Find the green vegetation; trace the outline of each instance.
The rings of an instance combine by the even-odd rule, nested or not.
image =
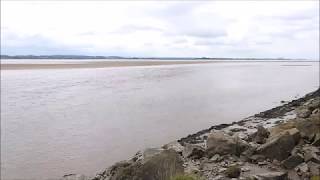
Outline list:
[[[199,176],[186,174],[181,174],[183,175],[178,175],[173,177],[173,178],[170,179],[172,180],[202,180]]]
[[[239,177],[241,172],[240,168],[236,165],[234,166],[230,166],[225,172],[225,173],[227,176],[228,177],[233,178],[237,178]]]

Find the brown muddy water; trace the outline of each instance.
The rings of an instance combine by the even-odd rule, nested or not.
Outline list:
[[[263,110],[279,105],[281,100],[289,101],[319,88],[319,62],[229,62],[225,63],[187,64],[158,66],[69,69],[1,70],[1,179],[40,179],[57,178],[70,173],[80,173],[88,175],[92,175],[115,162],[130,157],[139,150],[148,147],[160,146],[164,144],[213,125],[237,121]]]

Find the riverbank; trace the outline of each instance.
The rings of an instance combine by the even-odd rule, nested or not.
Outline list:
[[[16,59],[1,59],[1,70],[25,70],[48,69],[67,69],[90,68],[102,68],[115,67],[148,66],[171,65],[195,64],[218,63],[259,63],[263,62],[274,63],[285,63],[280,66],[312,66],[308,63],[316,63],[320,61],[302,60],[249,60],[209,60],[168,60],[148,59],[140,60],[130,59],[112,60],[82,59],[84,60],[76,59],[43,59],[39,60],[35,59],[24,59],[20,60]],[[300,64],[290,64],[294,62]]]
[[[308,94],[301,98],[284,104],[280,106],[254,115],[234,123],[217,125],[167,144],[160,148],[150,148],[136,153],[132,159],[119,162],[99,173],[94,178],[88,178],[82,175],[69,174],[62,178],[66,180],[77,179],[106,180],[129,179],[144,179],[149,180],[183,178],[204,179],[213,179],[217,180],[237,178],[242,179],[319,179],[320,167],[320,88],[316,91]]]
[[[209,63],[213,63],[213,61],[203,61],[199,60],[195,61],[189,60],[167,60],[169,61],[163,60],[152,60],[148,61],[138,60],[109,60],[105,61],[93,60],[87,61],[89,60],[72,60],[66,61],[56,60],[53,60],[45,62],[39,61],[35,61],[32,63],[28,63],[16,61],[15,63],[1,63],[1,70],[17,70],[40,69],[63,69],[86,68],[97,68],[118,67],[141,66],[152,66],[165,65],[188,64],[196,64]]]

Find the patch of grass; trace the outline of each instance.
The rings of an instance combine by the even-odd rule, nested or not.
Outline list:
[[[186,174],[182,175],[177,175],[170,179],[173,180],[200,180],[200,178],[193,175],[189,175]]]
[[[225,172],[226,176],[230,178],[237,178],[239,177],[241,172],[240,168],[236,165],[234,166],[230,166]]]

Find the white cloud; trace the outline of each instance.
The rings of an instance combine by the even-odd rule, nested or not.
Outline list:
[[[1,47],[2,53],[19,54],[30,52],[27,54],[50,54],[70,53],[108,55],[141,56],[194,56],[225,57],[290,57],[317,58],[319,45],[319,1],[260,1],[205,1],[201,2],[139,1],[128,2],[104,1],[69,1],[65,2],[59,1],[1,1]],[[45,43],[46,48],[42,52],[41,43]]]

